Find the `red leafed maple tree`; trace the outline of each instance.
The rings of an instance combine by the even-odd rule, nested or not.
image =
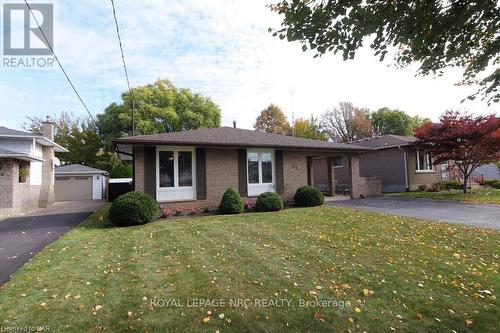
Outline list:
[[[447,111],[440,118],[438,123],[427,123],[415,130],[415,135],[418,139],[416,143],[419,148],[427,150],[433,157],[433,163],[436,164],[451,161],[457,166],[462,173],[464,178],[463,192],[467,194],[467,182],[474,170],[481,165],[498,161],[500,158],[500,118],[494,114],[487,116],[482,116],[474,117],[470,115],[452,111]]]

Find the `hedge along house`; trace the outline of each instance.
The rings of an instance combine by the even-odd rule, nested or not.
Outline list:
[[[416,138],[412,136],[384,135],[376,137],[358,140],[351,143],[357,146],[363,146],[371,149],[360,157],[360,172],[363,177],[380,176],[382,185],[382,192],[396,192],[413,191],[418,190],[420,186],[430,187],[441,180],[441,174],[440,167],[433,165],[432,157],[429,153],[420,150],[415,146]]]
[[[237,190],[245,200],[251,200],[264,192],[276,192],[286,201],[291,201],[298,187],[314,183],[313,158],[324,157],[329,161],[328,173],[330,182],[328,194],[332,195],[334,186],[334,169],[331,161],[337,156],[344,156],[347,160],[350,174],[351,198],[380,194],[380,186],[375,181],[359,176],[359,155],[370,149],[354,145],[340,144],[228,127],[223,127],[120,138],[113,141],[116,151],[122,155],[132,156],[134,169],[134,189],[149,194],[165,207],[172,208],[210,207],[217,206],[225,190],[231,187]]]

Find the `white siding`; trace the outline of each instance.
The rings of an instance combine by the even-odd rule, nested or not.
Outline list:
[[[20,153],[28,154],[30,155],[34,153],[33,148],[33,139],[29,138],[30,139],[10,139],[2,138],[0,143],[0,147],[7,150]]]
[[[93,182],[92,199],[95,200],[101,200],[103,197],[103,191],[104,177],[101,175],[94,175],[93,178]]]
[[[31,162],[30,165],[30,184],[33,185],[41,185],[42,181],[42,162]],[[42,158],[43,156],[42,150],[42,146],[40,144],[34,143],[34,148],[32,153],[34,156]]]

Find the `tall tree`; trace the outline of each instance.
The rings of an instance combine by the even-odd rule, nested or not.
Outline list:
[[[384,107],[373,113],[371,115],[374,131],[378,135],[390,134],[407,136],[412,135],[415,129],[421,126],[423,122],[430,121],[428,118],[423,119],[418,116],[411,116],[397,109],[391,109]]]
[[[499,52],[500,38],[498,34],[500,18],[500,10],[497,0],[470,1],[466,0],[431,0],[427,1],[413,0],[381,0],[365,1],[355,0],[333,1],[309,1],[283,0],[269,6],[272,10],[283,16],[282,27],[272,33],[290,41],[301,41],[303,50],[311,49],[315,51],[315,57],[330,52],[342,54],[344,60],[353,59],[357,50],[367,42],[381,61],[389,54],[393,55],[394,62],[401,67],[416,63],[420,64],[417,73],[422,75],[441,74],[446,67],[462,67],[464,71],[462,84],[479,84],[479,90],[468,98],[481,95],[490,101],[499,102],[500,69],[496,66],[500,61]]]
[[[105,140],[109,147],[112,139],[132,134],[132,103],[135,98],[135,121],[136,127],[135,134],[151,134],[220,126],[220,120],[221,116],[219,107],[210,99],[202,96],[187,89],[176,88],[169,80],[158,80],[153,84],[132,88],[131,94],[127,91],[122,94],[122,104],[113,103],[106,108],[103,114],[98,115],[98,123]]]
[[[290,133],[290,135],[294,135],[296,137],[306,138],[310,139],[321,140],[326,140],[327,138],[326,134],[322,130],[317,118],[311,116],[311,119],[309,120],[301,118],[297,119],[294,124],[294,128],[293,133]]]
[[[69,113],[63,111],[60,116],[52,119],[55,126],[55,141],[69,150],[69,153],[56,153],[62,164],[80,164],[98,168],[109,171],[115,166],[123,163],[112,153],[106,151],[104,142],[102,140],[96,125],[90,118],[84,118],[74,117]],[[27,121],[24,125],[25,130],[38,134],[41,133],[43,119],[39,117],[32,117],[28,116]]]
[[[322,126],[324,131],[332,141],[337,142],[344,142],[344,143],[367,137],[371,137],[373,133],[369,110],[356,107],[350,102],[341,102],[338,107],[326,112],[322,117]]]
[[[257,130],[264,131],[269,133],[286,134],[290,132],[290,126],[285,115],[281,109],[277,106],[271,103],[266,109],[262,110],[260,114],[257,118],[254,127]]]
[[[440,117],[439,123],[427,123],[415,131],[418,139],[417,145],[431,153],[434,165],[452,160],[462,173],[464,178],[463,192],[467,194],[467,183],[470,176],[475,169],[481,165],[498,161],[500,157],[500,119],[495,115],[473,117],[467,114],[463,115],[457,112],[448,111]]]

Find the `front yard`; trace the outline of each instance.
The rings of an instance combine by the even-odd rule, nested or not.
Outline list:
[[[500,204],[500,189],[488,188],[483,189],[471,189],[468,193],[464,194],[462,190],[451,190],[447,191],[445,190],[438,192],[406,192],[390,194],[390,195],[420,198],[442,200],[448,200],[466,202],[480,204]]]
[[[86,222],[48,247],[14,276],[0,292],[0,327],[49,327],[51,331],[174,332],[334,331],[371,332],[409,331],[432,332],[498,332],[500,313],[496,293],[500,285],[500,232],[440,223],[417,222],[413,219],[324,207],[303,209],[289,209],[276,213],[245,214],[237,216],[214,216],[162,220],[143,226],[124,228],[105,227],[95,214]],[[303,305],[316,299],[320,302]]]

